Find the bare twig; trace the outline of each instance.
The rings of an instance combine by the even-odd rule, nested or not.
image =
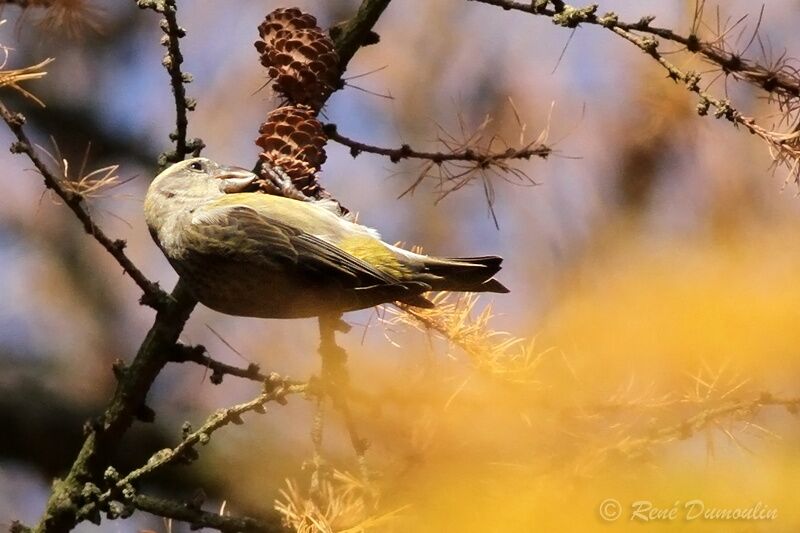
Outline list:
[[[24,154],[29,158],[43,178],[46,187],[56,193],[75,215],[83,225],[85,231],[104,247],[116,260],[123,269],[141,289],[143,294],[141,303],[159,310],[168,298],[167,294],[159,288],[158,284],[150,281],[133,263],[124,251],[127,242],[119,239],[113,240],[106,235],[93,220],[82,204],[83,197],[79,194],[64,187],[60,181],[48,168],[36,152],[23,128],[25,121],[24,115],[11,112],[0,102],[0,115],[17,138],[11,149],[13,153]]]
[[[182,160],[189,154],[198,155],[205,145],[201,139],[187,139],[188,118],[187,113],[194,110],[196,106],[196,101],[186,96],[185,84],[192,81],[192,75],[182,72],[181,65],[184,60],[180,48],[180,39],[186,35],[185,29],[179,26],[177,20],[177,8],[175,0],[137,0],[137,5],[141,8],[148,8],[162,14],[164,18],[161,23],[161,28],[165,35],[161,43],[167,48],[167,52],[163,59],[162,63],[169,74],[176,110],[176,130],[169,136],[175,143],[174,150],[162,153],[159,159],[159,164],[161,168]]]
[[[794,127],[788,132],[773,131],[758,124],[754,118],[743,115],[726,99],[716,97],[700,86],[701,75],[692,71],[683,71],[667,60],[659,50],[660,39],[676,43],[684,47],[688,52],[699,54],[706,60],[720,67],[723,72],[776,96],[782,109],[788,114],[800,107],[796,101],[800,94],[800,77],[796,69],[788,68],[785,59],[770,67],[764,66],[725,49],[722,37],[715,42],[704,42],[696,34],[696,27],[689,36],[682,36],[671,30],[652,26],[653,17],[644,17],[634,23],[622,22],[614,12],[597,16],[597,4],[583,8],[576,8],[560,2],[554,2],[554,9],[547,8],[547,2],[522,3],[510,0],[469,0],[532,14],[550,17],[558,25],[574,28],[581,24],[597,25],[603,27],[636,46],[657,61],[672,80],[683,83],[685,87],[699,97],[698,110],[699,115],[708,115],[709,108],[713,108],[713,116],[726,119],[735,125],[740,126],[765,141],[776,164],[786,167],[789,178],[800,185],[800,129]]]
[[[277,375],[272,375],[264,384],[264,390],[260,395],[250,401],[239,404],[229,408],[218,410],[208,417],[201,427],[194,431],[188,426],[184,426],[184,438],[175,448],[161,450],[152,456],[144,466],[131,472],[115,483],[116,488],[123,489],[139,478],[149,474],[162,467],[180,460],[191,459],[193,455],[193,446],[197,444],[205,445],[213,433],[219,429],[230,424],[242,424],[241,415],[250,412],[265,413],[264,405],[269,402],[274,401],[282,404],[286,403],[286,396],[303,392],[307,389],[307,385],[303,383],[293,383],[286,380]],[[104,499],[109,498],[114,494],[108,491]]]
[[[250,363],[247,368],[240,368],[217,361],[209,356],[203,345],[189,346],[179,343],[174,348],[171,356],[170,361],[179,363],[188,362],[193,362],[210,369],[212,374],[210,379],[212,383],[217,384],[221,383],[225,375],[229,375],[253,381],[264,382],[270,379],[270,376],[262,373],[258,364],[254,363]]]
[[[348,147],[352,156],[356,157],[363,152],[385,156],[389,158],[391,162],[396,163],[404,159],[419,159],[431,161],[436,164],[440,164],[450,161],[465,161],[475,163],[480,167],[486,168],[493,165],[502,160],[517,159],[527,160],[533,157],[545,159],[552,154],[552,148],[545,145],[535,145],[516,149],[511,148],[498,152],[468,148],[464,150],[444,152],[428,152],[415,150],[405,143],[398,148],[388,148],[371,145],[354,140],[339,133],[335,124],[326,124],[325,132],[329,139]]]
[[[774,396],[769,393],[762,393],[753,399],[742,399],[729,401],[720,406],[707,408],[678,423],[669,426],[653,428],[646,437],[627,437],[612,446],[598,450],[595,454],[602,456],[614,451],[623,453],[627,456],[638,456],[654,445],[664,444],[678,440],[684,440],[713,425],[719,424],[722,420],[741,421],[745,422],[750,420],[766,407],[783,407],[793,414],[797,414],[800,407],[800,398],[783,398]]]
[[[536,185],[536,181],[515,163],[535,157],[546,159],[554,151],[547,144],[549,125],[534,140],[526,140],[525,135],[526,126],[514,109],[520,131],[518,143],[516,147],[498,135],[486,133],[492,118],[488,114],[477,128],[471,129],[466,126],[463,116],[459,114],[459,133],[451,134],[440,126],[440,133],[437,140],[443,150],[435,152],[416,151],[408,145],[403,145],[398,148],[384,148],[356,141],[340,134],[334,124],[325,125],[325,133],[330,139],[350,148],[351,156],[356,157],[363,152],[387,156],[394,164],[404,159],[416,159],[424,162],[416,173],[416,177],[400,196],[412,193],[428,178],[436,180],[437,202],[477,180],[481,183],[489,211],[497,227],[498,223],[494,207],[494,182],[497,178],[516,185]]]
[[[717,65],[725,72],[771,93],[778,92],[794,98],[800,97],[800,78],[797,73],[769,67],[752,60],[744,58],[739,54],[728,51],[715,41],[704,41],[699,38],[696,26],[689,35],[682,35],[668,28],[652,26],[653,16],[646,16],[635,22],[620,21],[616,14],[610,13],[598,16],[596,12],[596,6],[580,9],[561,3],[553,9],[542,7],[540,2],[529,2],[525,3],[511,0],[467,0],[493,5],[508,10],[514,10],[536,15],[551,17],[555,23],[566,26],[574,27],[582,23],[601,26],[611,30],[615,28],[628,32],[637,32],[652,35],[683,46],[688,52],[701,55],[706,61]]]
[[[800,184],[800,131],[794,131],[783,133],[770,130],[759,125],[754,118],[746,116],[733,107],[728,99],[720,99],[700,87],[698,74],[690,71],[683,71],[667,60],[658,51],[656,41],[639,37],[629,31],[619,28],[611,28],[615,33],[634,44],[656,60],[661,67],[666,71],[671,79],[682,82],[688,90],[698,95],[699,99],[697,110],[700,115],[707,115],[710,106],[714,110],[713,115],[717,118],[724,118],[736,125],[741,126],[767,143],[775,163],[786,167],[789,175],[796,183]]]
[[[182,441],[173,448],[166,448],[156,453],[141,467],[120,478],[116,471],[110,467],[104,472],[104,479],[112,484],[111,488],[102,493],[97,490],[84,490],[84,501],[77,513],[90,519],[95,518],[99,519],[99,510],[104,509],[114,510],[109,504],[115,501],[135,504],[136,491],[132,483],[165,466],[179,461],[190,462],[198,457],[193,446],[207,444],[212,434],[219,429],[230,424],[243,424],[242,415],[249,412],[265,413],[264,405],[272,400],[285,405],[287,395],[302,392],[306,389],[305,384],[293,384],[273,374],[264,384],[264,391],[254,399],[226,409],[220,409],[209,416],[199,429],[194,430],[186,423],[183,429],[184,435]],[[116,514],[125,515],[124,510],[120,510]]]

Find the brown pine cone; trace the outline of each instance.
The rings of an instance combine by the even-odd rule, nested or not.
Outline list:
[[[261,57],[261,63],[266,67],[275,91],[288,99],[291,103],[307,105],[318,110],[337,85],[339,74],[339,61],[333,43],[326,33],[317,26],[315,17],[294,8],[276,10],[269,14],[258,28],[261,39],[254,44]]]
[[[317,173],[326,159],[325,146],[327,139],[313,109],[307,106],[285,106],[270,112],[266,120],[259,129],[260,135],[255,143],[263,150],[259,159],[271,166],[279,166],[291,179],[295,187],[308,196],[316,196],[317,188]]]

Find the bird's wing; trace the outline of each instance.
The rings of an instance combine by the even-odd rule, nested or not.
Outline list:
[[[184,243],[187,249],[197,253],[229,257],[233,260],[241,260],[263,264],[265,268],[288,267],[319,274],[338,281],[345,287],[355,288],[401,284],[399,280],[324,240],[285,223],[271,218],[244,206],[217,206],[213,205],[196,211],[186,232]]]

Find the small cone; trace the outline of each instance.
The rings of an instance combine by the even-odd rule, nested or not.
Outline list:
[[[270,13],[259,27],[260,40],[256,42],[255,46],[261,57],[261,63],[266,67],[275,91],[294,104],[303,104],[318,110],[337,86],[339,75],[339,61],[333,43],[326,33],[317,26],[315,17],[294,8],[276,10]]]
[[[271,166],[279,166],[290,177],[295,188],[307,196],[316,197],[319,189],[317,174],[326,159],[325,146],[327,139],[322,129],[322,125],[317,119],[313,110],[306,106],[285,106],[270,112],[266,120],[259,129],[260,135],[255,142],[262,150],[259,159]]]

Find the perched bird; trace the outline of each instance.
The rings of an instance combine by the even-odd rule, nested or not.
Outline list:
[[[427,291],[509,292],[500,282],[492,278],[500,269],[502,258],[495,256],[447,259],[417,254],[382,242],[377,232],[337,214],[337,203],[322,201],[307,202],[279,196],[249,191],[258,176],[241,168],[222,166],[206,158],[194,158],[174,164],[156,177],[149,187],[144,204],[146,222],[154,239],[196,299],[210,308],[231,315],[267,318],[295,318],[327,315],[371,307],[382,303],[399,302],[414,306],[431,307],[432,303],[421,295]]]

